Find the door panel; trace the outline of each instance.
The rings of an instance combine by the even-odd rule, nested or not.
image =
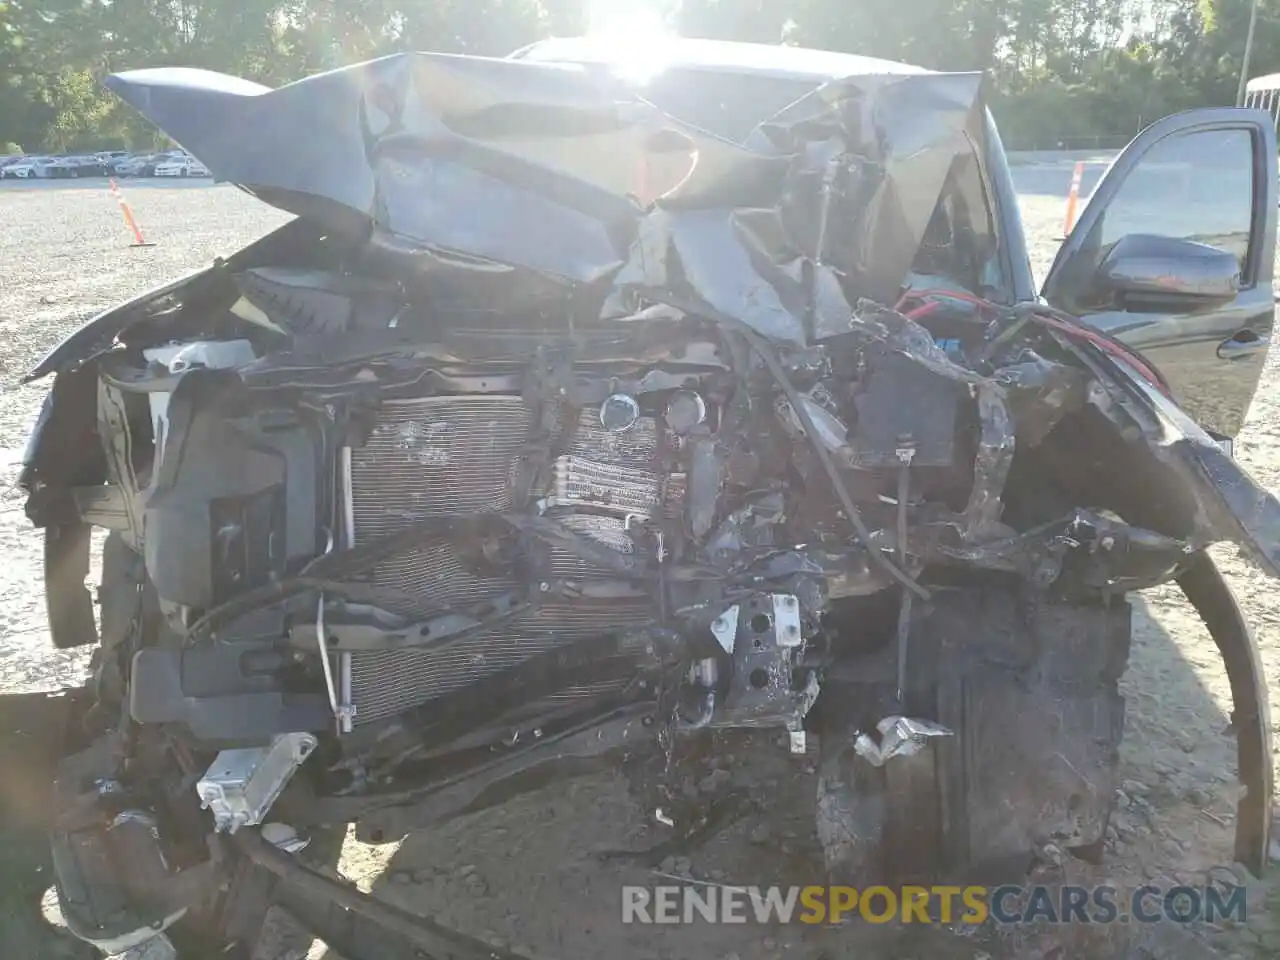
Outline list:
[[[1228,438],[1238,433],[1258,384],[1274,325],[1273,275],[1276,239],[1277,172],[1275,131],[1269,115],[1260,111],[1214,108],[1186,112],[1162,119],[1141,133],[1116,159],[1098,185],[1050,270],[1041,295],[1052,305],[1082,317],[1142,352],[1164,375],[1182,406],[1207,430]],[[1232,301],[1217,306],[1128,304],[1097,282],[1099,266],[1118,240],[1134,233],[1197,241],[1234,254],[1240,265],[1240,290]]]

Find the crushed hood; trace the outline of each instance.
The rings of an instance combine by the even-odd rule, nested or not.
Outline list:
[[[368,230],[372,244],[395,252],[409,269],[467,271],[555,284],[599,286],[617,304],[627,290],[677,287],[773,339],[802,342],[846,330],[853,302],[863,297],[891,302],[914,258],[944,186],[961,169],[979,186],[983,175],[981,74],[862,75],[822,84],[758,126],[742,144],[723,139],[661,112],[636,89],[589,65],[416,53],[396,55],[324,73],[275,89],[207,71],[164,68],[113,74],[105,84],[205,164],[216,179],[236,183],[275,206],[339,229]],[[976,232],[995,232],[978,217]]]

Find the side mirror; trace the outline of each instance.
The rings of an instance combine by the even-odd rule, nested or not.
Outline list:
[[[1114,300],[1121,308],[1136,312],[1153,311],[1184,313],[1224,306],[1234,300],[1240,290],[1240,265],[1235,255],[1216,247],[1194,241],[1151,235],[1132,234],[1123,237],[1113,245],[1099,266],[1095,278],[1095,287],[1099,293]]]

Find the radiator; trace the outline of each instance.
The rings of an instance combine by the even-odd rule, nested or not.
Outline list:
[[[395,532],[414,520],[513,509],[512,486],[533,424],[531,411],[519,396],[474,395],[388,402],[381,408],[366,444],[350,451],[348,528],[358,545]],[[512,668],[529,657],[576,639],[646,623],[653,615],[648,601],[564,601],[552,600],[488,633],[459,641],[439,651],[415,650],[360,653],[350,656],[349,677],[356,724],[370,723],[409,709],[488,674]],[[537,492],[549,515],[599,544],[631,555],[642,549],[629,532],[633,520],[678,508],[683,478],[662,478],[657,471],[658,425],[646,417],[621,434],[603,430],[595,411],[584,411],[566,454],[556,462],[550,489]],[[384,561],[370,576],[375,583],[418,599],[396,612],[414,616],[435,614],[450,606],[472,606],[522,586],[502,578],[478,576],[457,559],[453,545],[441,539]],[[556,547],[549,556],[549,576],[589,579],[602,573],[570,552]],[[563,691],[560,698],[599,694],[607,688],[589,687]]]

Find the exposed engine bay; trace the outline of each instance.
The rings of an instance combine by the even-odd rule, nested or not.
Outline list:
[[[300,832],[351,822],[374,840],[493,802],[494,784],[534,786],[568,757],[639,766],[646,805],[670,817],[680,804],[670,767],[637,759],[681,755],[724,730],[773,730],[791,754],[821,753],[818,826],[831,872],[861,875],[883,868],[890,821],[850,826],[859,792],[917,754],[928,756],[939,797],[967,782],[965,826],[932,838],[925,859],[891,858],[901,869],[952,870],[1053,842],[1085,849],[1103,836],[1124,709],[1115,685],[1128,658],[1128,592],[1184,576],[1210,541],[1234,539],[1272,571],[1277,548],[1250,523],[1272,506],[1243,485],[1204,483],[1237,468],[1167,398],[1158,374],[1118,341],[1043,305],[995,303],[983,281],[998,252],[984,178],[978,77],[929,75],[828,85],[762,125],[748,146],[721,141],[637,103],[607,118],[591,87],[559,76],[556,108],[611,135],[693,158],[658,201],[641,207],[622,188],[485,137],[485,110],[462,118],[436,105],[450,148],[388,140],[369,165],[371,222],[352,230],[353,197],[300,198],[277,184],[227,175],[302,217],[211,269],[117,310],[108,335],[35,373],[59,372],[26,473],[31,519],[47,530],[51,629],[59,646],[98,641],[88,726],[98,736],[58,782],[83,815],[63,832],[65,857],[106,809],[115,824],[180,824],[179,872],[210,870],[200,840],[270,823]],[[365,64],[364,90],[397,89],[461,67],[423,56]],[[83,588],[91,526],[108,528],[100,629]],[[78,934],[119,948],[128,931],[85,893]],[[164,115],[171,90],[146,72],[117,80],[116,90]],[[145,924],[171,923],[195,902],[173,902]],[[984,792],[1017,798],[1016,813],[984,803]],[[217,172],[220,148],[188,145]],[[452,192],[421,200],[447,170]],[[510,93],[516,118],[538,95]],[[389,109],[370,93],[366,119]]]

